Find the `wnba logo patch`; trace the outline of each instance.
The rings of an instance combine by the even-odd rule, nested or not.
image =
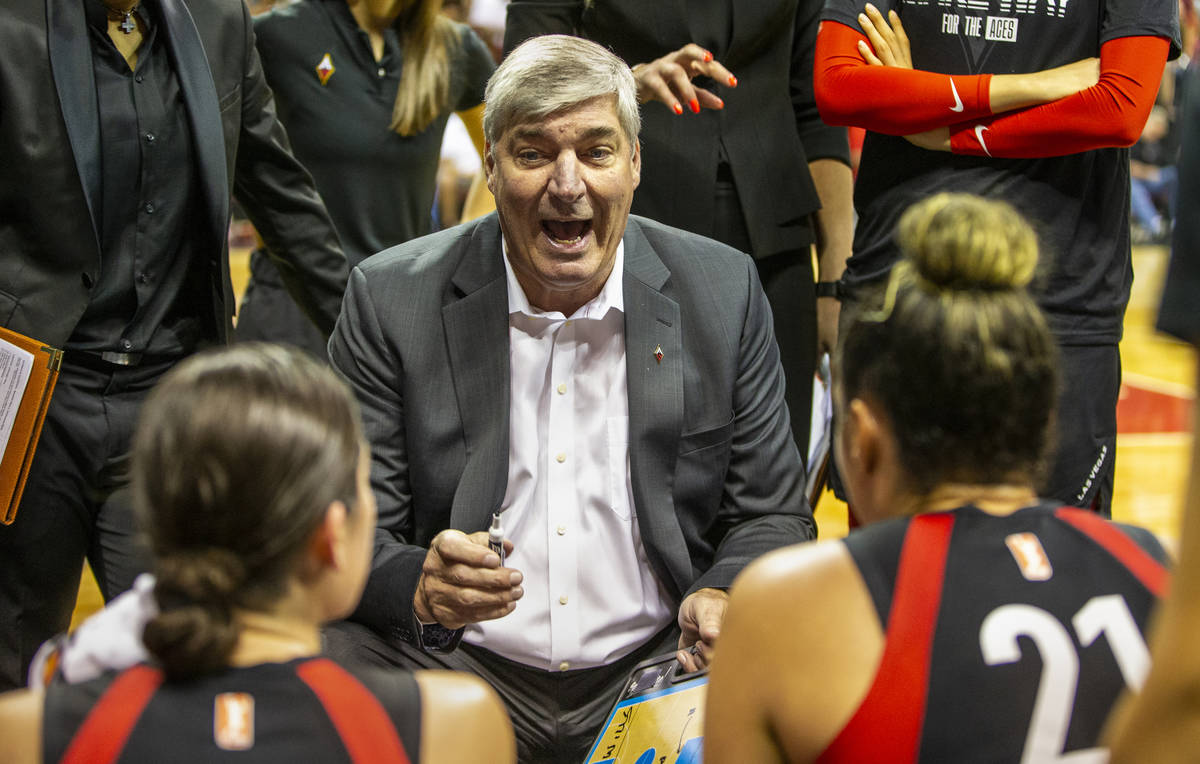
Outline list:
[[[1037,536],[1029,532],[1009,534],[1005,539],[1005,543],[1024,577],[1030,581],[1045,581],[1050,579],[1053,574],[1052,566]]]
[[[214,702],[214,742],[221,749],[234,751],[251,749],[254,744],[254,697],[247,693],[223,693],[216,696]]]

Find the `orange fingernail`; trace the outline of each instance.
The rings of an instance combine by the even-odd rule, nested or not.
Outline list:
[[[713,54],[706,50],[704,53],[703,61],[707,63],[713,61]]]
[[[728,84],[732,87],[736,87],[738,83],[736,76],[731,75],[728,80]]]
[[[672,107],[673,112],[677,115],[681,115],[683,112],[683,108],[679,103],[675,103]]]
[[[697,99],[691,99],[689,102],[689,107],[693,113],[700,113],[700,107]]]

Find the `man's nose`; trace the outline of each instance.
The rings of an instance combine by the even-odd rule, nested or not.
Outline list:
[[[557,159],[554,166],[554,171],[550,181],[550,191],[555,197],[565,200],[574,200],[582,196],[584,192],[584,184],[581,177],[579,161],[573,152],[563,152]]]

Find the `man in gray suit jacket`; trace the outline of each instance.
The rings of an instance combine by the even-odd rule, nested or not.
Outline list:
[[[387,250],[353,269],[343,309],[329,346],[332,363],[350,382],[363,408],[379,511],[375,562],[355,621],[329,630],[329,646],[400,666],[468,669],[492,681],[510,708],[522,761],[565,761],[582,758],[627,672],[638,660],[676,646],[688,668],[706,664],[720,629],[728,588],[745,564],[771,548],[812,538],[816,530],[803,491],[803,464],[791,436],[770,312],[751,259],[721,244],[628,214],[641,162],[635,84],[626,64],[593,42],[550,35],[531,40],[512,53],[491,78],[486,97],[487,172],[498,214]],[[503,549],[489,549],[487,530],[494,517],[507,536]]]

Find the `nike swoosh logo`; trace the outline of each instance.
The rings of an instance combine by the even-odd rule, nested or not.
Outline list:
[[[955,106],[949,107],[952,112],[964,112],[964,106],[958,94],[952,78],[950,80],[952,92],[955,102]]]
[[[984,131],[988,130],[989,128],[983,125],[977,125],[974,129],[975,136],[979,143],[985,154],[990,157],[992,156],[985,143],[983,136]]]

